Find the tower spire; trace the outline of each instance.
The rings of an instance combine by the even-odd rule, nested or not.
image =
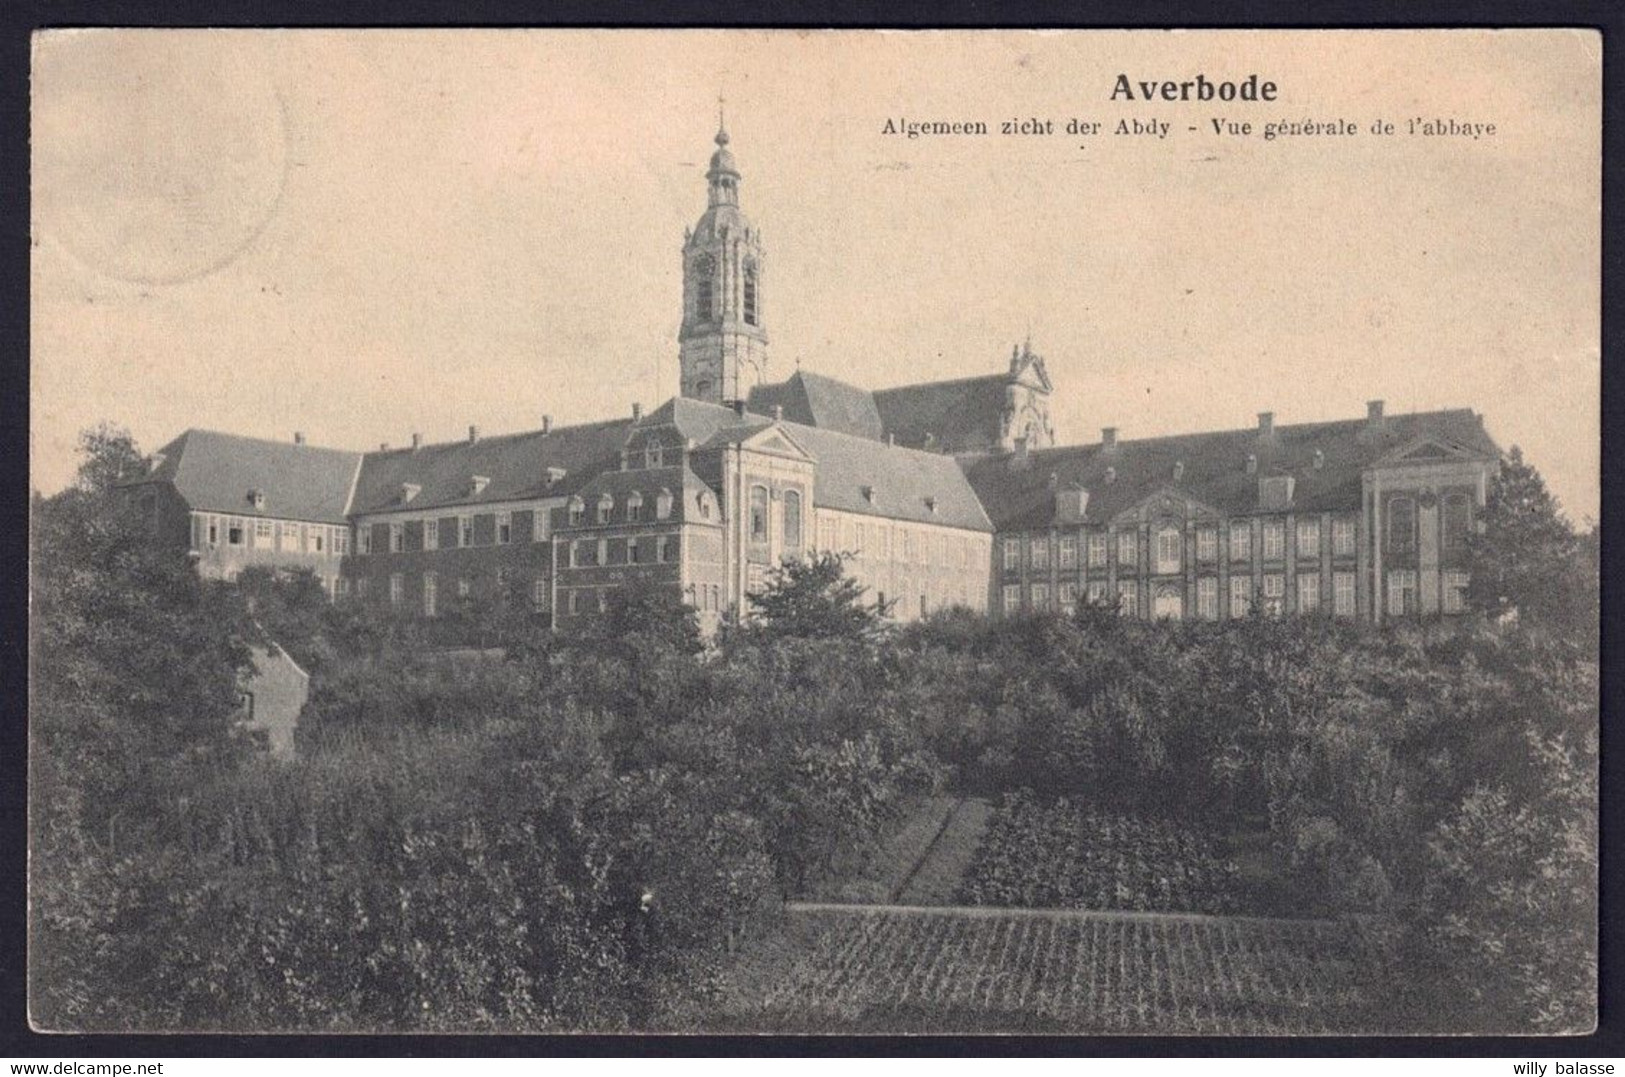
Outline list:
[[[695,226],[684,235],[684,307],[679,339],[682,396],[724,404],[744,398],[743,372],[749,366],[760,377],[766,363],[767,336],[764,327],[763,269],[765,258],[761,235],[739,207],[740,174],[729,145],[724,98],[719,94],[715,147],[706,174],[708,189],[708,207]]]

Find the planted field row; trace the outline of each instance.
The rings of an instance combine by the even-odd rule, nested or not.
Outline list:
[[[884,1031],[935,1032],[1014,1031],[1092,1034],[1239,1035],[1317,1034],[1353,1031],[1361,996],[1354,982],[1352,957],[1329,926],[1315,923],[1103,917],[968,916],[833,911],[799,914],[818,923],[799,956],[768,991],[731,1016],[736,1027],[793,1032]]]
[[[1238,911],[1242,906],[1237,869],[1208,836],[1165,820],[1096,812],[1063,799],[1045,804],[1024,796],[1006,797],[990,818],[981,844],[962,881],[957,900],[966,905],[1183,912],[1222,914]]]

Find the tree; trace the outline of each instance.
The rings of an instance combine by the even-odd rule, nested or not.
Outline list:
[[[250,661],[245,641],[251,628],[235,589],[201,580],[183,551],[151,542],[150,534],[122,508],[113,488],[124,466],[140,457],[128,435],[104,425],[83,435],[79,483],[51,498],[35,498],[32,517],[30,656],[30,931],[37,960],[31,967],[31,1012],[48,1027],[71,1028],[121,1020],[124,974],[114,955],[130,933],[135,874],[151,869],[150,885],[166,870],[164,836],[203,780],[233,771],[249,750],[237,726],[239,679]]]
[[[1490,487],[1479,531],[1468,536],[1471,574],[1467,596],[1470,606],[1496,618],[1514,612],[1521,618],[1539,623],[1595,630],[1599,581],[1582,554],[1581,543],[1536,469],[1525,461],[1519,447],[1513,446]]]
[[[748,596],[754,614],[750,629],[765,638],[848,639],[872,639],[882,631],[890,605],[865,604],[866,587],[845,573],[844,564],[847,555],[825,552],[810,559],[788,561],[771,572],[766,589]]]
[[[77,486],[81,491],[98,494],[110,491],[120,482],[133,478],[142,472],[143,458],[129,430],[104,421],[95,427],[82,431],[78,441],[78,449],[82,459],[76,478]]]

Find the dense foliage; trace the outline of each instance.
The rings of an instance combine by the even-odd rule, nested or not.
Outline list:
[[[106,428],[89,435],[82,483],[34,506],[31,1003],[36,1020],[54,1029],[546,1029],[659,1027],[714,992],[716,971],[786,894],[808,892],[883,833],[902,803],[944,787],[1011,796],[1011,827],[982,858],[1075,860],[1061,876],[1088,903],[1095,883],[1149,887],[1146,904],[1206,899],[1208,858],[1169,839],[1193,826],[1270,857],[1275,915],[1357,915],[1361,933],[1385,959],[1370,995],[1394,1004],[1385,1028],[1422,1018],[1445,1030],[1553,1031],[1589,1028],[1595,1011],[1598,669],[1593,639],[1522,602],[1519,617],[1378,628],[1323,619],[1249,619],[1221,624],[1145,624],[1102,609],[1002,623],[954,612],[894,634],[833,557],[781,569],[747,621],[707,643],[673,591],[627,591],[597,628],[565,638],[503,610],[468,612],[502,649],[445,651],[443,631],[327,603],[311,577],[249,572],[233,584],[202,583],[181,552],[156,549],[108,490],[137,454],[126,436]],[[313,675],[296,760],[260,757],[233,717],[249,642],[277,638]],[[1165,864],[1120,865],[1131,852],[1196,873],[1179,895]],[[1036,901],[1009,863],[1013,900]]]
[[[1449,1029],[1587,1029],[1595,1015],[1598,693],[1596,655],[1585,641],[1534,625],[1455,624],[1368,626],[1322,619],[1249,619],[1221,624],[1156,624],[1089,613],[1077,619],[1045,618],[998,623],[962,616],[941,618],[906,632],[899,649],[904,679],[918,687],[915,715],[930,746],[969,786],[989,791],[1026,787],[1038,798],[1068,797],[1097,809],[1226,831],[1237,846],[1262,841],[1279,885],[1266,915],[1360,914],[1395,964],[1380,974],[1418,993],[1391,992],[1396,1021],[1422,1018]]]

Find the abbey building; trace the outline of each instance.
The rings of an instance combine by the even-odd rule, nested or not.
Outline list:
[[[1254,608],[1370,619],[1459,612],[1466,583],[1465,546],[1500,455],[1478,415],[1466,409],[1391,417],[1373,400],[1362,419],[1278,426],[1269,412],[1247,429],[1133,440],[1108,427],[1091,443],[1060,445],[1048,407],[1054,389],[1043,359],[1024,343],[983,377],[870,390],[810,371],[764,384],[772,299],[763,234],[741,209],[742,176],[722,130],[706,175],[707,208],[684,238],[676,396],[653,409],[586,424],[556,424],[547,416],[530,432],[457,441],[350,452],[190,429],[151,456],[147,472],[123,485],[161,539],[188,548],[204,574],[227,577],[252,564],[312,569],[333,597],[432,619],[465,603],[523,603],[561,629],[605,611],[616,589],[645,582],[676,588],[709,628],[746,602],[781,560],[829,550],[850,554],[849,570],[902,621],[953,606],[1008,616],[1116,599],[1131,616],[1220,619]]]

